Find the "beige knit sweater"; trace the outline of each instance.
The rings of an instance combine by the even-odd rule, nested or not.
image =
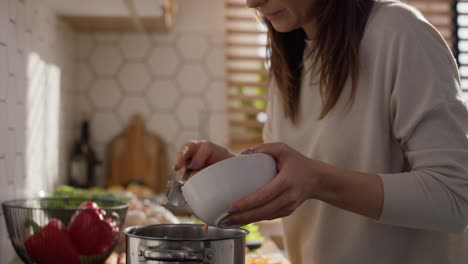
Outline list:
[[[299,125],[295,126],[285,119],[281,101],[273,82],[270,90],[267,121],[264,131],[264,142],[284,142],[308,157],[326,162],[341,168],[379,174],[384,184],[384,205],[382,217],[377,221],[313,200],[306,201],[292,215],[283,219],[287,251],[293,264],[416,264],[467,263],[468,243],[464,243],[465,233],[461,232],[467,224],[468,214],[468,110],[462,100],[457,69],[454,59],[439,33],[416,11],[399,2],[381,2],[374,7],[361,45],[361,69],[357,93],[352,108],[347,112],[347,103],[350,91],[350,83],[346,86],[336,106],[324,120],[318,120],[321,104],[317,79],[309,73],[304,74],[301,95]]]

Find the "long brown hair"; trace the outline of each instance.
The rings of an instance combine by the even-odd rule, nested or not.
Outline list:
[[[352,89],[349,101],[351,105],[356,92],[359,75],[359,50],[362,37],[375,0],[317,0],[315,12],[315,23],[317,27],[317,32],[313,42],[310,57],[317,68],[319,76],[320,92],[322,100],[322,107],[320,116],[321,120],[330,112],[337,102],[348,78],[352,77]],[[270,22],[263,19],[268,29],[268,57],[270,64],[270,74],[275,80],[282,96],[285,115],[293,122],[297,122],[300,94],[300,88],[302,80],[301,76],[303,69],[303,55],[306,35],[302,28],[286,33],[281,33],[275,30]]]

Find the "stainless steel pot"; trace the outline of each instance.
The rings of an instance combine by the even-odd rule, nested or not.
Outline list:
[[[179,263],[190,264],[188,263],[219,264],[245,264],[245,236],[249,233],[245,230],[241,229],[222,229],[214,227],[209,227],[206,233],[203,225],[191,224],[173,224],[171,225],[154,225],[131,227],[125,229],[127,247],[126,256],[127,264],[146,263],[160,264],[167,263],[175,264]]]

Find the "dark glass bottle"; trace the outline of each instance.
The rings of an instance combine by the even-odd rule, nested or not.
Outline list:
[[[69,180],[68,184],[75,187],[82,188],[88,188],[96,185],[95,168],[100,162],[97,157],[95,152],[90,142],[90,127],[89,118],[86,114],[81,124],[81,135],[79,139],[75,142],[73,148],[70,161],[69,174]]]

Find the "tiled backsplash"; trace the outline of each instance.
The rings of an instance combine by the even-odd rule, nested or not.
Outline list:
[[[226,108],[227,103],[224,79],[224,56],[223,1],[204,0],[190,1],[178,1],[179,11],[173,31],[166,34],[76,34],[60,21],[50,9],[40,5],[41,1],[31,0],[0,0],[0,201],[36,195],[41,190],[49,191],[65,180],[67,160],[72,140],[78,136],[79,120],[83,111],[92,112],[92,133],[99,155],[103,159],[108,141],[124,128],[133,113],[138,112],[145,117],[148,129],[158,133],[168,142],[171,162],[178,147],[186,140],[199,138],[210,139],[220,144],[226,144],[228,135]],[[0,263],[6,263],[15,256],[5,228],[3,213],[0,209]]]
[[[37,0],[0,0],[0,201],[37,195],[40,190],[49,190],[62,181],[65,174],[65,166],[72,132],[73,110],[71,103],[73,81],[71,75],[73,67],[73,35],[67,26],[59,22],[51,11],[38,5]],[[5,227],[3,213],[0,208],[0,263],[7,263],[14,255]]]
[[[164,33],[146,35],[133,33],[115,34],[110,33],[88,34],[77,35],[78,50],[76,64],[77,74],[79,111],[87,111],[92,113],[91,123],[93,140],[101,158],[105,157],[106,147],[110,140],[126,127],[131,116],[135,113],[140,113],[145,119],[147,128],[163,137],[169,144],[170,163],[172,162],[176,151],[187,139],[209,139],[226,146],[228,140],[227,107],[227,94],[224,81],[225,71],[224,61],[223,4],[217,3],[208,7],[219,21],[215,20],[208,24],[196,26],[192,21],[200,21],[195,14],[178,23],[170,33]],[[179,1],[182,12],[192,6],[191,1]],[[206,5],[216,1],[200,1]],[[209,16],[209,13],[202,13],[197,16]]]

